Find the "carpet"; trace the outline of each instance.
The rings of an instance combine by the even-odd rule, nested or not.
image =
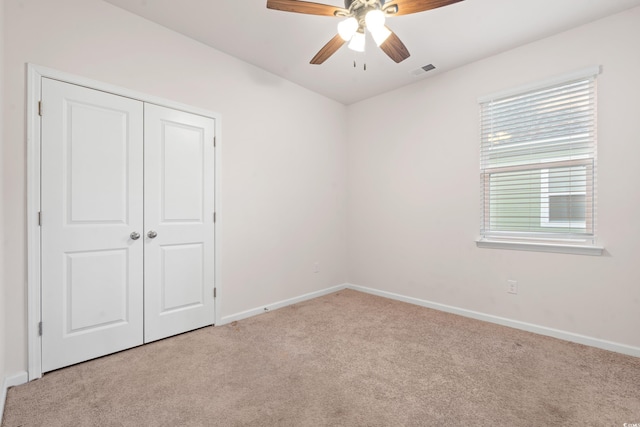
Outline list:
[[[626,423],[640,423],[640,359],[349,290],[345,290],[219,327],[205,328],[49,373],[44,378],[9,389],[2,426],[410,426],[622,426]]]

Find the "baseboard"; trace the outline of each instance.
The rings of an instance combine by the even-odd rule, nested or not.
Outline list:
[[[7,393],[8,388],[19,385],[24,384],[28,382],[28,376],[27,372],[20,372],[5,378],[3,382],[2,387],[0,398],[0,425],[2,422]]]
[[[221,322],[217,325],[224,325],[236,321],[251,317],[281,308],[304,301],[308,300],[346,289],[347,285],[343,284],[310,293],[309,293],[296,297],[262,306],[227,316],[222,317]]]
[[[640,348],[565,331],[479,312],[406,296],[394,293],[346,283],[278,302],[223,317],[218,325],[222,325],[247,318],[294,304],[322,296],[345,289],[350,289],[374,295],[433,309],[475,319],[555,338],[636,357],[640,357]]]
[[[537,325],[501,317],[433,302],[405,296],[398,294],[350,284],[345,284],[346,288],[383,297],[408,303],[433,309],[475,319],[505,326],[576,343],[624,354],[637,357],[640,357],[640,347],[635,347],[582,335]]]

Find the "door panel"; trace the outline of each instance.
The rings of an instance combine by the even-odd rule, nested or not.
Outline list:
[[[143,232],[143,172],[140,166],[143,161],[143,106],[141,102],[49,79],[42,78],[42,97],[47,110],[42,119],[42,145],[41,198],[42,220],[41,238],[42,256],[42,368],[44,372],[142,344],[143,340],[143,240],[132,240],[129,235],[134,231]]]
[[[203,185],[205,154],[204,148],[205,140],[204,129],[180,124],[173,122],[166,121],[162,123],[163,137],[161,141],[161,173],[163,182],[161,183],[162,203],[162,222],[187,222],[202,223],[204,205]]]
[[[145,234],[145,343],[214,323],[213,289],[214,285],[214,226],[213,222],[214,202],[214,154],[213,141],[215,124],[213,119],[145,103],[145,233],[153,231],[157,233],[156,238],[150,238]]]
[[[162,298],[160,316],[179,310],[198,308],[203,306],[205,297],[204,292],[206,288],[203,275],[204,257],[204,244],[170,245],[161,246],[162,278],[161,288]]]
[[[127,172],[128,142],[126,133],[128,117],[126,113],[101,106],[67,100],[67,116],[71,120],[68,132],[68,158],[66,174],[67,179],[70,222],[77,223],[114,223],[125,224],[127,212]],[[100,194],[100,203],[93,203],[96,194]]]
[[[66,253],[66,276],[63,303],[67,305],[62,311],[68,315],[64,331],[65,336],[80,332],[84,333],[93,329],[108,327],[118,324],[126,324],[128,317],[127,277],[128,273],[127,250],[119,250]],[[97,275],[103,280],[94,280]]]

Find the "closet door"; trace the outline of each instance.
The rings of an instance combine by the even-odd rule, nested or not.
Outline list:
[[[44,372],[135,346],[143,343],[143,238],[136,238],[136,233],[143,234],[143,104],[138,101],[45,78],[42,82],[43,115],[42,120],[41,178],[42,318],[42,368]]]
[[[214,320],[214,140],[214,120],[210,118],[145,103],[145,236],[145,343],[201,327],[213,324]]]

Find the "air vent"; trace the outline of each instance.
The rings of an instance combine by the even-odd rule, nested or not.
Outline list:
[[[410,72],[412,75],[419,76],[424,74],[431,70],[435,69],[436,67],[432,64],[428,64]]]

